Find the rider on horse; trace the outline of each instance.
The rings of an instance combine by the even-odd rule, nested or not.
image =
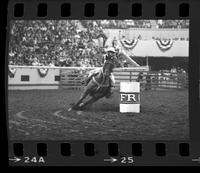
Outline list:
[[[106,51],[107,53],[104,58],[104,63],[109,62],[113,64],[114,64],[114,61],[116,57],[115,56],[116,51],[115,50],[112,46],[110,49],[109,47]],[[106,96],[106,98],[108,98],[112,95],[112,91],[111,90],[115,83],[115,79],[113,73],[110,73],[110,81],[111,81],[110,83],[109,90]],[[98,69],[98,68],[91,71],[90,72],[85,82],[86,82],[87,85],[91,79],[101,71],[103,70],[102,68]]]

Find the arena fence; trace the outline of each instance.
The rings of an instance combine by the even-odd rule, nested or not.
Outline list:
[[[149,73],[150,79],[148,79],[147,74],[147,70],[143,69],[144,70],[132,68],[119,69],[121,68],[117,69],[114,69],[113,73],[115,77],[116,82],[115,86],[118,90],[121,81],[125,82],[138,81],[138,76],[141,71],[143,72],[142,77],[143,78],[139,80],[142,89],[171,89],[175,88],[176,89],[181,89],[188,88],[188,78],[187,74],[183,73],[165,73],[163,74],[159,72],[151,71]],[[61,87],[63,88],[80,89],[83,87],[82,80],[84,80],[87,75],[87,70],[84,69],[83,71],[77,70],[73,70],[63,69],[65,70],[61,70]]]
[[[84,86],[82,83],[82,81],[86,78],[90,71],[91,70],[95,68],[78,68],[74,69],[70,68],[65,68],[67,69],[61,69],[60,75],[61,73],[61,79],[60,83],[62,88],[80,89]],[[118,88],[120,84],[121,81],[136,81],[137,75],[138,77],[139,72],[146,72],[150,69],[149,68],[148,66],[142,66],[138,67],[122,68],[115,68],[113,71],[114,76],[116,81],[115,87]]]
[[[14,90],[19,89],[19,90],[34,89],[57,89],[61,88],[66,89],[81,89],[85,86],[81,83],[87,76],[90,71],[95,67],[82,68],[84,67],[52,67],[30,66],[13,66],[9,65],[8,72],[8,89]],[[119,68],[115,68],[113,71],[114,76],[116,81],[115,85],[115,89],[119,89],[120,82],[124,82],[139,81],[141,85],[141,89],[151,90],[162,89],[181,89],[188,88],[188,75],[185,73],[168,73],[170,72],[162,73],[154,71],[149,71],[149,66],[139,66],[141,67]],[[138,81],[138,75],[142,72],[140,79]],[[149,73],[147,76],[147,72]]]

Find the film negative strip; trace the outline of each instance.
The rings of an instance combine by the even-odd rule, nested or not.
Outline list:
[[[8,142],[8,161],[10,166],[200,166],[200,144],[199,79],[199,73],[200,19],[198,15],[200,2],[193,0],[164,0],[158,1],[138,0],[134,1],[128,0],[100,0],[92,1],[86,0],[40,1],[10,0],[8,5],[7,18],[7,23],[5,71],[6,93],[6,111]]]

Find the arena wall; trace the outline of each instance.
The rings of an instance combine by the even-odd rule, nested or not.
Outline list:
[[[160,50],[157,45],[155,41],[149,40],[145,41],[139,41],[133,50],[134,51],[132,51],[135,56],[139,56],[146,57],[144,56],[159,57],[188,57],[189,55],[189,41],[174,41],[173,45],[172,46],[169,50],[165,51]]]
[[[134,48],[130,50],[126,49],[125,49],[121,46],[119,47],[124,50],[120,52],[124,52],[129,56],[134,56],[145,57],[149,56],[154,57],[188,57],[189,55],[189,41],[178,41],[180,40],[174,41],[172,46],[169,50],[163,51],[158,47],[156,41],[154,40],[140,40]],[[108,42],[108,45],[111,45],[112,40],[111,39],[109,44]],[[122,44],[118,41],[118,44],[120,45]],[[108,41],[109,43],[109,40]]]
[[[117,46],[121,48],[121,52],[125,52],[128,56],[137,56],[144,57],[148,56],[157,57],[188,57],[189,55],[189,29],[154,29],[156,30],[150,29],[152,30],[146,29],[128,29],[124,30],[116,29],[106,29],[105,32],[108,38],[106,42],[106,46],[111,46],[113,41],[113,40],[117,40]],[[173,44],[171,48],[165,51],[161,50],[158,46],[155,39],[153,39],[153,37],[157,38],[166,39],[178,39],[173,41]],[[124,35],[126,39],[130,40],[138,37],[140,34],[141,38],[133,49],[126,49],[121,45],[120,40]],[[185,40],[180,40],[182,38]]]
[[[64,71],[71,71],[77,69],[94,69],[92,68],[69,67],[44,67],[49,70],[48,71],[46,75],[47,76],[42,77],[40,76],[38,70],[42,67],[35,66],[29,67],[31,66],[15,66],[9,65],[9,68],[17,70],[12,78],[9,74],[8,77],[8,89],[11,90],[22,90],[43,89],[56,89],[63,88],[61,79],[65,80],[66,79],[63,75]],[[117,80],[117,83],[119,83],[119,80],[128,80],[128,82],[131,78],[131,74],[139,73],[139,71],[148,71],[150,67],[146,66],[139,66],[141,67],[127,68],[118,68],[114,69],[114,74]]]
[[[9,69],[16,69],[14,75],[8,75],[8,90],[22,90],[45,89],[61,89],[59,88],[68,89],[79,89],[83,88],[83,84],[81,84],[81,80],[83,80],[91,69],[93,69],[92,67],[88,68],[72,67],[46,67],[48,71],[45,76],[41,76],[37,70],[42,68],[38,66],[9,66]],[[188,79],[187,74],[169,73],[163,74],[156,72],[150,71],[148,66],[139,66],[141,67],[127,68],[115,68],[113,72],[116,81],[115,85],[115,89],[119,89],[120,82],[127,82],[136,81],[138,77],[139,72],[143,72],[144,75],[146,75],[146,72],[149,71],[151,76],[152,80],[151,83],[152,89],[172,89],[170,88],[179,89],[188,88]],[[147,84],[145,77],[140,82],[141,88],[146,86]]]
[[[141,28],[137,29],[135,28],[132,28],[128,29],[104,29],[105,32],[108,37],[109,38],[113,39],[114,37],[118,38],[124,36],[127,38],[131,39],[140,35],[142,38],[142,40],[149,40],[153,38],[151,37],[159,38],[172,39],[179,38],[183,38],[188,39],[189,37],[189,29],[151,29]]]
[[[8,89],[11,90],[21,90],[40,89],[59,89],[59,85],[60,81],[58,80],[60,75],[60,70],[58,69],[48,69],[48,72],[46,76],[45,77],[41,77],[38,72],[38,70],[37,68],[25,67],[16,67],[15,65],[16,72],[14,76],[15,77],[12,77],[8,76]]]

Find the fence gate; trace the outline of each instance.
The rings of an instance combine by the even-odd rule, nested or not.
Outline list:
[[[83,88],[83,86],[81,82],[87,75],[88,74],[88,70],[86,71],[87,70],[75,69],[61,69],[60,76],[61,74],[60,84],[60,88],[67,89],[79,89]]]

